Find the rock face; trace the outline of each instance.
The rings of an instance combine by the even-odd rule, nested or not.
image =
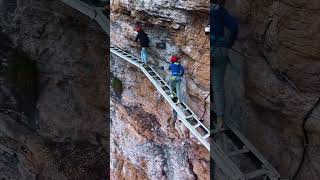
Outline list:
[[[234,48],[240,52],[230,51],[230,58],[233,66],[228,67],[226,79],[227,119],[230,123],[235,123],[241,131],[254,145],[274,166],[282,176],[293,178],[296,174],[296,179],[319,179],[320,160],[319,107],[319,72],[320,67],[319,28],[320,5],[318,1],[271,1],[231,0],[225,5],[240,22],[240,36]],[[124,87],[121,99],[113,100],[112,130],[112,172],[114,178],[132,174],[138,179],[159,179],[172,178],[181,179],[209,178],[201,176],[209,173],[208,158],[205,150],[191,142],[183,147],[182,142],[188,142],[187,138],[177,135],[175,130],[167,126],[171,120],[171,110],[159,96],[143,74],[134,67],[112,56],[111,65],[112,73],[123,81]],[[137,21],[142,22],[144,28],[151,39],[151,62],[156,66],[166,66],[165,61],[173,54],[179,53],[184,59],[183,63],[187,68],[186,82],[183,86],[184,95],[187,102],[198,115],[204,110],[200,104],[205,98],[209,88],[208,80],[209,64],[209,44],[208,39],[203,33],[203,28],[206,24],[208,15],[207,9],[208,1],[144,1],[140,0],[132,1],[113,0],[111,4],[112,13],[111,42],[116,45],[139,56],[139,47],[134,41],[134,25]],[[184,172],[185,177],[174,176],[176,171],[173,161],[190,161],[189,165],[179,165],[188,170]],[[188,154],[177,159],[168,157],[175,152],[172,147],[180,147],[179,152],[195,152],[195,156]],[[155,44],[159,42],[166,42],[166,50],[156,49]],[[164,148],[162,140],[168,137],[173,138],[171,143],[167,139]],[[167,74],[159,69],[164,78]],[[159,146],[166,150],[160,153]],[[156,124],[149,125],[149,120]],[[130,114],[133,108],[136,113]],[[142,111],[144,115],[138,115]],[[205,119],[208,124],[208,116]],[[146,163],[142,159],[148,159]],[[153,162],[158,159],[157,164]]]
[[[320,175],[319,166],[320,138],[319,129],[319,105],[315,105],[320,96],[319,85],[320,62],[319,39],[319,25],[320,5],[318,1],[267,1],[231,0],[226,5],[239,20],[241,29],[240,37],[235,48],[239,50],[245,57],[233,52],[229,52],[235,68],[229,68],[227,79],[228,99],[227,103],[228,119],[237,123],[242,131],[250,140],[279,171],[282,176],[292,178],[297,173],[296,179],[319,179]],[[304,135],[308,140],[308,145],[304,145]],[[298,167],[303,157],[305,157],[300,169]]]
[[[1,129],[0,144],[0,178],[9,179],[101,179],[106,178],[107,159],[108,155],[106,148],[108,141],[108,131],[106,121],[107,92],[106,81],[106,55],[105,46],[107,37],[99,26],[85,16],[65,5],[60,1],[32,1],[17,0],[12,1],[0,1],[0,60],[1,64],[0,75],[1,79],[0,88],[0,125]],[[22,51],[31,59],[36,62],[38,71],[38,93],[34,109],[31,113],[24,112],[18,109],[20,103],[16,91],[17,85],[4,81],[8,64],[12,61],[10,54],[14,50]]]
[[[173,119],[172,109],[156,90],[147,77],[134,66],[112,54],[111,59],[111,73],[118,79],[122,81],[123,90],[120,98],[111,97],[111,117],[112,121],[111,132],[111,179],[130,177],[134,179],[209,179],[209,154],[204,146],[197,144],[196,138],[190,138],[188,132],[181,122],[174,124]],[[183,99],[195,112],[199,117],[203,116],[205,123],[209,126],[209,96],[209,75],[210,67],[209,50],[210,46],[208,37],[204,33],[204,27],[208,21],[208,12],[209,1],[147,1],[137,0],[133,1],[113,0],[111,4],[111,26],[110,31],[111,43],[139,57],[140,45],[135,42],[135,23],[139,21],[150,39],[150,45],[148,61],[163,78],[167,80],[169,59],[173,55],[179,55],[182,59],[182,63],[186,70],[186,74],[182,84]],[[156,48],[158,43],[165,43],[165,49]]]

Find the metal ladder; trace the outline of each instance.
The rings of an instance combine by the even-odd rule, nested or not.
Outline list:
[[[271,180],[280,180],[280,175],[273,167],[255,148],[237,129],[230,124],[224,129],[215,129],[211,131],[201,122],[197,116],[185,103],[181,102],[177,103],[176,99],[169,96],[172,94],[168,85],[152,67],[142,67],[143,62],[139,59],[128,53],[118,48],[111,45],[110,52],[138,67],[148,78],[170,105],[177,113],[183,123],[189,130],[199,141],[203,145],[207,148],[217,165],[228,178],[234,180],[247,180],[261,178],[264,180],[270,179]],[[104,15],[103,8],[91,6],[79,0],[60,0],[63,2],[93,19],[95,19],[104,31],[110,36],[109,28],[110,26],[108,17]],[[240,170],[239,164],[232,161],[233,158],[243,155],[255,160],[255,163],[258,168],[250,172],[246,173]],[[229,139],[237,148],[236,150],[226,153],[218,144],[214,137],[220,134],[222,134],[230,138]]]
[[[210,141],[212,150],[210,153],[213,159],[213,156],[216,163],[221,169],[224,173],[229,179],[238,180],[263,179],[262,180],[280,180],[280,174],[276,170],[258,151],[240,132],[240,131],[231,124],[226,124],[225,128],[212,130],[211,135]],[[224,145],[219,145],[215,137],[219,135],[221,139],[224,135],[229,141],[228,147],[232,143],[232,151],[224,150],[220,147]],[[247,162],[251,162],[251,165],[254,166],[251,171],[248,172],[245,168],[241,170],[239,163],[235,163],[236,159],[241,157],[244,158],[245,156]],[[228,143],[224,142],[222,143]]]
[[[178,105],[174,99],[170,97],[171,94],[169,86],[167,84],[151,66],[144,67],[141,60],[126,52],[118,48],[111,45],[110,52],[125,60],[138,67],[148,78],[170,105],[177,113],[183,123],[198,140],[206,147],[217,164],[228,178],[234,180],[247,180],[262,177],[266,180],[268,179],[273,180],[277,180],[281,177],[279,174],[273,167],[238,130],[231,125],[223,129],[217,129],[210,131],[199,119],[195,114],[185,103],[181,102]],[[231,159],[241,155],[247,155],[250,159],[254,159],[259,168],[247,173],[242,172],[235,162]],[[238,149],[227,153],[223,151],[214,138],[214,137],[220,134],[223,134],[229,137],[230,140],[236,145]]]
[[[177,98],[175,97],[175,93],[171,93],[171,91],[168,85],[156,71],[150,66],[146,67],[143,66],[143,62],[139,59],[120,49],[111,45],[110,49],[111,53],[112,53],[127,61],[136,66],[144,73],[160,93],[170,105],[177,113],[183,123],[198,140],[210,151],[210,145],[209,141],[210,132],[208,128],[204,125],[193,111],[183,102],[177,102]]]

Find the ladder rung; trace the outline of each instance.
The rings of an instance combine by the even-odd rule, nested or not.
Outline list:
[[[260,169],[249,173],[245,175],[246,179],[249,179],[247,180],[252,179],[253,179],[253,178],[261,176],[266,174],[266,170],[264,169]]]
[[[187,120],[192,126],[196,126],[195,129],[199,127],[200,125],[200,124],[196,119],[192,117],[193,118],[186,118],[186,122]],[[196,125],[199,124],[198,126]]]
[[[180,101],[174,104],[178,105],[183,103]],[[178,98],[176,96],[173,98]],[[190,114],[190,116],[191,116],[191,115]],[[189,117],[189,116],[188,115],[188,117]]]
[[[251,151],[250,150],[246,148],[242,148],[244,149],[237,150],[229,153],[228,154],[229,157],[234,156],[241,154],[247,153]]]
[[[209,134],[207,130],[205,130],[207,129],[202,126],[200,126],[196,129],[197,131],[201,136],[205,136],[205,135]]]
[[[209,133],[204,136],[203,137],[204,139],[208,139],[206,138],[210,137],[210,133]]]
[[[192,127],[197,128],[200,126],[200,123],[198,123]]]
[[[232,132],[232,133],[236,135],[239,140],[243,142],[242,143],[246,145],[246,146],[263,165],[267,172],[268,170],[268,176],[277,177],[281,176],[279,174],[269,162],[264,158],[262,154],[259,153],[256,149],[235,127],[234,128],[232,124],[229,124],[228,127]]]
[[[189,119],[193,117],[195,115],[189,115],[191,116],[187,116],[186,119]]]

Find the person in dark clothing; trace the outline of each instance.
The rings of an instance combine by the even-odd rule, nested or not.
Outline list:
[[[214,0],[210,7],[210,37],[212,65],[211,73],[212,83],[214,94],[214,99],[215,111],[217,115],[217,121],[218,127],[222,127],[224,123],[225,100],[224,93],[224,80],[227,62],[228,60],[228,51],[233,45],[237,37],[238,33],[238,24],[235,18],[230,15],[224,6],[224,0]],[[230,32],[228,39],[225,35],[225,29],[226,27]]]
[[[138,35],[137,35],[135,40],[136,42],[139,41],[142,49],[141,50],[141,59],[143,62],[145,67],[147,64],[147,50],[149,46],[149,39],[147,35],[142,29],[140,25],[137,25],[136,28],[137,33],[138,31]]]
[[[169,69],[171,72],[171,74],[169,82],[171,94],[173,94],[173,91],[175,88],[177,97],[178,98],[177,103],[179,103],[180,102],[182,97],[181,96],[181,86],[182,78],[184,74],[184,69],[182,65],[180,64],[179,60],[180,58],[176,56],[172,56],[171,59],[171,63],[169,67]],[[173,109],[174,119],[175,121],[177,118],[177,114]],[[170,97],[173,98],[173,95]]]

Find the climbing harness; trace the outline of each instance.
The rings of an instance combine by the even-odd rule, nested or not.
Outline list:
[[[178,76],[171,76],[171,80],[175,81],[178,80]]]

